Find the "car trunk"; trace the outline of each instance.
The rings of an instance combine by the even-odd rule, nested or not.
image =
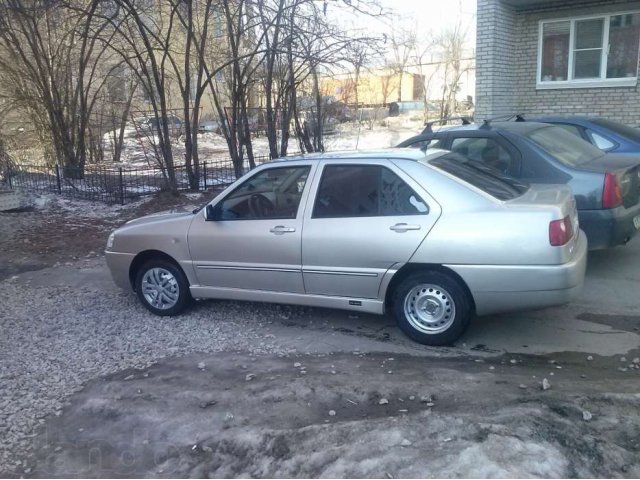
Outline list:
[[[556,207],[560,211],[551,219],[553,223],[565,219],[570,225],[572,232],[571,238],[565,243],[557,247],[561,252],[560,257],[567,261],[570,257],[578,240],[579,232],[579,225],[576,204],[571,188],[566,185],[548,184],[532,184],[528,190],[522,195],[505,203],[511,206],[536,207]]]
[[[561,210],[561,218],[568,215],[570,216],[574,215],[576,211],[575,202],[571,188],[565,185],[551,184],[532,184],[524,194],[508,202],[509,205],[523,205],[546,206],[558,206]]]
[[[616,176],[621,192],[624,207],[627,208],[634,206],[640,201],[640,157],[632,157],[624,155],[614,154],[607,154],[581,166],[581,168],[588,170],[605,174],[610,172]]]

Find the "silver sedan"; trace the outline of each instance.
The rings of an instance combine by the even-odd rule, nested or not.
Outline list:
[[[392,150],[311,155],[267,163],[246,174],[199,211],[148,216],[128,222],[110,235],[105,256],[115,282],[123,288],[133,288],[144,306],[157,315],[174,315],[183,311],[194,298],[212,298],[272,302],[345,309],[380,314],[391,312],[404,332],[418,342],[431,345],[450,344],[463,333],[474,316],[567,303],[582,287],[586,265],[587,238],[579,228],[572,192],[565,186],[524,184],[480,164],[446,151]]]

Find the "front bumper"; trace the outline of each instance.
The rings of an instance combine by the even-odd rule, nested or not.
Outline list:
[[[633,221],[635,217],[640,216],[640,203],[630,208],[618,207],[614,209],[600,210],[578,210],[580,227],[584,230],[587,236],[590,250],[603,249],[609,248],[627,243],[630,239],[638,233]]]
[[[587,262],[587,240],[585,234],[581,231],[578,238],[572,258],[569,262],[558,265],[445,265],[449,268],[459,274],[466,283],[473,297],[478,315],[492,314],[510,311],[539,308],[568,303],[580,293],[584,282]]]
[[[106,251],[105,256],[107,265],[110,271],[115,284],[121,288],[126,289],[131,289],[132,287],[129,275],[131,264],[135,256],[135,254]]]

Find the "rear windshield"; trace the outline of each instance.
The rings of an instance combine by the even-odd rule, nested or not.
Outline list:
[[[491,167],[480,162],[471,160],[465,157],[455,153],[450,153],[429,161],[430,164],[446,172],[483,191],[497,199],[505,201],[513,199],[520,196],[528,190],[529,185],[523,182],[506,175],[498,170]]]
[[[636,128],[633,128],[623,124],[609,120],[600,118],[595,118],[591,120],[593,124],[599,125],[608,129],[615,133],[616,133],[633,141],[640,142],[640,129]]]
[[[602,156],[603,154],[600,150],[584,140],[560,127],[550,126],[535,130],[527,134],[527,137],[543,150],[557,160],[567,166],[576,166],[584,164]]]

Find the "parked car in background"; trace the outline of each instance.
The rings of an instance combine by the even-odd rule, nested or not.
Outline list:
[[[165,122],[168,126],[169,134],[172,136],[179,136],[183,133],[183,123],[181,119],[174,115],[169,115],[165,117],[157,117],[153,116],[143,117],[136,120],[134,125],[139,132],[144,135],[156,135],[158,125],[163,126]]]
[[[200,122],[198,128],[198,132],[202,134],[205,133],[211,133],[222,134],[222,123],[217,120],[209,120]]]
[[[311,138],[316,127],[317,121],[317,116],[312,112],[301,113],[301,123],[302,127]],[[323,135],[334,135],[337,131],[337,127],[338,123],[335,117],[324,116],[322,122],[322,131]]]
[[[601,150],[606,152],[630,154],[631,155],[640,155],[640,129],[631,127],[618,122],[599,117],[573,116],[566,117],[554,116],[549,116],[545,117],[532,118],[531,121],[543,122],[555,125],[562,128],[575,135],[587,141]]]
[[[558,126],[535,122],[486,122],[482,124],[447,126],[435,131],[429,127],[421,134],[399,143],[398,147],[443,148],[456,152],[474,161],[486,164],[503,173],[530,183],[552,183],[569,185],[573,191],[576,199],[581,228],[587,233],[590,249],[603,249],[626,243],[637,234],[640,227],[640,157],[603,152],[575,135]]]
[[[526,185],[448,151],[392,150],[311,155],[265,163],[245,175],[198,212],[147,216],[127,223],[109,236],[105,257],[115,282],[123,288],[133,288],[144,306],[156,315],[178,315],[193,298],[218,298],[298,304],[381,314],[392,312],[402,330],[416,341],[433,346],[451,343],[464,332],[473,316],[566,303],[581,289],[586,268],[586,240],[578,225],[574,199],[568,186]]]

